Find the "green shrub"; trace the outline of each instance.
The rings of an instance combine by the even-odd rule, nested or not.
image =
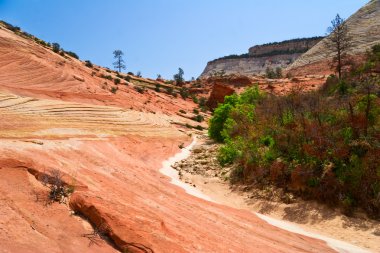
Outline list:
[[[90,60],[86,60],[85,62],[85,66],[91,68],[93,68],[93,65]]]
[[[194,103],[197,103],[195,104],[199,103],[198,97],[196,95],[192,94],[191,97]]]
[[[166,93],[170,95],[173,95],[174,88],[170,86],[165,88],[166,89]]]
[[[160,91],[161,85],[160,84],[156,84],[155,86],[155,90],[156,92],[160,92],[161,90]]]
[[[116,85],[120,84],[121,80],[119,78],[115,78],[114,81],[114,82]]]
[[[76,59],[79,59],[79,56],[75,53],[71,51],[65,51],[65,53],[72,57]]]
[[[181,87],[180,91],[179,92],[182,98],[184,99],[188,98],[189,94],[189,92],[188,88],[184,87]]]
[[[111,75],[106,75],[102,74],[101,77],[105,79],[110,80],[112,81],[113,79]]]
[[[116,94],[116,93],[118,89],[118,87],[112,87],[110,91],[114,94]]]
[[[205,97],[201,97],[200,99],[199,97],[199,106],[201,107],[205,107],[206,105],[207,99]]]
[[[216,140],[216,141],[223,142],[225,139],[222,134],[224,128],[224,124],[230,116],[230,113],[233,113],[237,115],[244,115],[245,124],[252,123],[253,119],[254,110],[254,106],[258,101],[262,95],[260,93],[257,86],[249,88],[245,91],[239,96],[235,94],[230,96],[226,96],[224,103],[219,105],[215,110],[211,119],[210,119],[208,132],[210,137]]]
[[[194,128],[201,131],[204,129],[201,125],[198,125]]]
[[[218,152],[217,159],[221,166],[226,166],[224,165],[230,164],[238,157],[238,153],[239,153],[236,147],[233,142],[229,141],[224,145],[220,147]]]
[[[223,142],[225,140],[224,139],[221,134],[224,127],[224,125],[229,116],[230,111],[233,109],[233,105],[224,103],[224,104],[218,106],[215,110],[212,118],[210,119],[208,133],[211,138],[219,142]]]
[[[138,92],[142,94],[145,92],[145,88],[140,86],[135,86],[134,89]]]
[[[204,117],[203,116],[198,114],[199,115],[197,115],[191,118],[195,121],[200,122],[204,121]]]

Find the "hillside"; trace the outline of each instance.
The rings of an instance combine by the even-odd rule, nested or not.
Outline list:
[[[148,90],[139,92],[136,87],[153,85],[155,81],[119,73],[97,66],[87,67],[86,63],[65,54],[54,53],[48,45],[44,45],[16,29],[14,33],[1,24],[0,35],[0,230],[1,251],[6,252],[235,252],[334,252],[325,242],[276,228],[261,219],[253,213],[221,205],[191,196],[182,189],[170,182],[170,178],[160,173],[163,162],[180,151],[180,147],[190,143],[193,132],[188,128],[180,128],[177,123],[186,124],[190,120],[178,115],[178,110],[191,111],[197,106],[189,99],[185,100],[165,93]]]
[[[350,36],[352,37],[352,47],[350,50],[350,54],[360,58],[362,56],[374,45],[380,43],[380,1],[376,0],[372,0],[346,20]],[[287,69],[294,75],[301,75],[313,73],[316,74],[328,74],[332,72],[329,67],[332,56],[332,52],[330,48],[327,47],[324,39],[300,57],[292,64]]]
[[[118,77],[117,72],[98,66],[86,67],[85,63],[68,55],[62,56],[53,52],[49,47],[42,45],[34,40],[24,36],[23,32],[17,32],[19,36],[0,25],[0,84],[3,90],[10,91],[15,94],[43,98],[50,98],[71,101],[89,103],[100,105],[111,105],[129,109],[140,110],[148,112],[162,112],[167,114],[171,114],[181,109],[192,108],[195,104],[184,101],[180,98],[174,98],[162,92],[158,94],[149,89],[143,94],[139,93],[134,86],[143,86],[154,87],[154,83],[159,83],[163,88],[167,85],[159,82],[124,74]],[[115,79],[120,79],[120,85],[115,84]],[[124,80],[125,77],[128,81]]]
[[[261,45],[258,45],[250,48],[248,54],[238,55],[233,55],[224,57],[208,62],[206,67],[200,77],[206,77],[219,72],[223,72],[228,75],[233,74],[255,75],[264,74],[267,67],[275,69],[277,67],[285,68],[310,48],[320,41],[323,37],[315,37],[311,38],[308,38],[289,40]]]

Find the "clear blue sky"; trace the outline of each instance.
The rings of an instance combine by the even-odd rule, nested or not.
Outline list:
[[[199,76],[208,61],[225,55],[246,53],[249,47],[257,44],[311,36],[323,35],[337,13],[346,19],[369,0],[50,0],[0,0],[0,18],[16,26],[49,42],[58,42],[65,50],[74,51],[84,60],[88,59],[97,64],[112,67],[112,53],[114,49],[120,49],[125,52],[126,70],[134,72],[141,71],[144,76],[155,78],[157,74],[170,79],[180,66],[184,68],[186,79]]]

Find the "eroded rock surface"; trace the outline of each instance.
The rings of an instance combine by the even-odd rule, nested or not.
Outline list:
[[[170,123],[181,119],[176,115],[180,108],[193,108],[191,101],[172,99],[163,94],[149,93],[140,94],[127,85],[121,86],[115,95],[109,91],[110,83],[101,79],[81,62],[70,58],[64,58],[29,40],[20,37],[2,28],[0,32],[0,230],[0,252],[112,252],[118,251],[139,252],[195,252],[332,252],[325,242],[281,230],[268,224],[249,212],[211,203],[191,196],[169,182],[169,178],[158,173],[163,161],[178,152],[180,144],[188,144],[191,140],[184,130],[180,131]],[[65,203],[53,203],[46,206],[37,195],[46,198],[49,190],[38,178],[52,170],[59,170],[63,175],[64,183],[73,187],[74,191]],[[91,244],[89,238],[84,236],[103,226],[107,228],[97,242]]]
[[[372,0],[346,20],[346,23],[348,28],[352,46],[349,53],[357,57],[364,54],[374,45],[380,43],[380,0]],[[293,64],[288,67],[290,72],[294,75],[302,75],[310,73],[319,74],[327,74],[331,73],[330,63],[333,56],[333,51],[327,47],[324,39],[296,60]]]

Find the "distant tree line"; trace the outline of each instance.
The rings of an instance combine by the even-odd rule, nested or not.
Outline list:
[[[308,49],[303,49],[299,48],[301,49],[291,49],[279,50],[275,50],[265,53],[260,54],[253,56],[248,53],[240,54],[241,55],[233,54],[218,58],[214,60],[210,61],[210,63],[215,62],[219,60],[232,59],[257,58],[255,57],[266,57],[278,55],[287,54],[305,53]],[[308,41],[321,40],[325,37],[321,36],[314,36],[316,37],[306,38],[299,38],[288,40],[287,40],[280,42],[276,42],[268,43],[260,45],[261,46],[267,46],[278,45],[288,43],[293,43],[303,41],[310,42]]]
[[[321,40],[325,37],[323,36],[313,36],[315,37],[305,38],[297,38],[283,41],[279,42],[273,42],[260,45],[263,46],[267,46],[283,44],[288,43],[293,43],[302,41],[306,41],[309,42],[307,41],[319,40],[317,39]]]

